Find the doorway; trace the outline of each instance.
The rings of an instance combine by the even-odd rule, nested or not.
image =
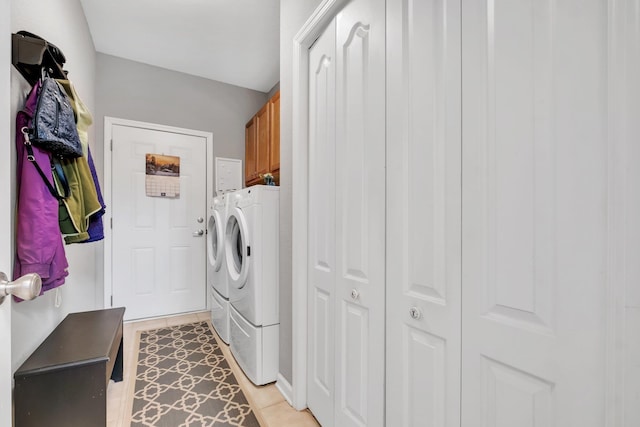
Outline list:
[[[105,190],[108,208],[105,241],[105,305],[128,307],[124,319],[139,319],[202,310],[207,307],[205,223],[209,177],[211,173],[210,155],[212,147],[211,133],[111,118],[105,118]]]

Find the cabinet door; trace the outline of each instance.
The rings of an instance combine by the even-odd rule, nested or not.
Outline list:
[[[272,172],[278,171],[280,166],[280,92],[277,92],[271,99],[269,102],[270,128],[270,138],[269,161],[269,170]]]
[[[352,0],[336,17],[336,211],[336,263],[337,279],[335,295],[336,312],[336,419],[333,425],[342,427],[363,426],[375,427],[384,425],[384,389],[385,315],[384,311],[385,287],[385,0]]]
[[[462,376],[462,426],[531,427],[563,426],[600,427],[605,425],[606,332],[607,188],[607,2],[592,0],[541,1],[537,0],[463,0],[463,185],[463,260],[462,281],[463,333]]]
[[[308,406],[322,426],[334,426],[335,368],[336,331],[335,326],[336,248],[336,223],[335,127],[335,21],[334,19],[310,49],[309,70],[309,238],[308,258],[308,376],[307,380],[308,394]]]
[[[245,185],[248,185],[252,179],[253,180],[257,178],[256,166],[257,154],[256,120],[254,116],[247,124],[245,130]]]
[[[270,172],[269,165],[269,145],[270,137],[269,114],[269,103],[266,103],[258,112],[255,117],[256,125],[257,148],[256,155],[256,175],[259,179],[260,174]]]
[[[387,202],[386,379],[387,426],[460,427],[461,290],[461,177],[460,0],[387,0]]]

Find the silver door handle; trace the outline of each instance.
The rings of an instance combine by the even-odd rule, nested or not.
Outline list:
[[[351,294],[350,292],[351,297],[353,300],[357,300],[358,299],[360,294],[359,293],[356,289],[352,289]]]
[[[205,218],[199,217],[197,219],[198,224],[199,223],[203,223],[204,219]]]
[[[42,282],[40,276],[36,273],[29,273],[13,281],[9,280],[5,273],[0,272],[0,305],[3,302],[5,297],[9,295],[14,295],[24,300],[30,300],[35,298],[41,293]]]
[[[192,233],[193,237],[200,237],[204,235],[204,230],[201,229],[195,232]]]

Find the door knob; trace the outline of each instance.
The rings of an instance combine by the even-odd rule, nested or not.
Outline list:
[[[204,235],[204,230],[201,229],[195,232],[193,232],[193,237],[200,237]]]
[[[421,319],[422,315],[421,311],[419,308],[415,307],[411,307],[409,311],[410,317],[415,320],[417,320]]]
[[[359,297],[359,293],[356,289],[352,289],[351,293],[351,297],[353,300],[357,300]]]
[[[199,223],[203,223],[204,219],[205,218],[199,217],[197,219],[198,224]]]
[[[42,282],[40,276],[36,273],[27,274],[13,281],[9,281],[5,273],[0,272],[0,305],[3,302],[5,297],[9,295],[14,295],[24,300],[32,300],[40,294],[42,286]]]

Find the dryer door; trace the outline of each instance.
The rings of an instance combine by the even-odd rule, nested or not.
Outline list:
[[[207,244],[208,260],[210,264],[216,272],[220,270],[222,264],[224,252],[224,231],[220,211],[214,210],[212,214],[209,218],[207,226]]]
[[[246,219],[241,209],[237,208],[232,208],[228,216],[225,237],[225,251],[226,259],[229,275],[229,281],[230,285],[238,289],[243,288],[247,279],[249,268],[249,256],[250,246],[247,223]]]

